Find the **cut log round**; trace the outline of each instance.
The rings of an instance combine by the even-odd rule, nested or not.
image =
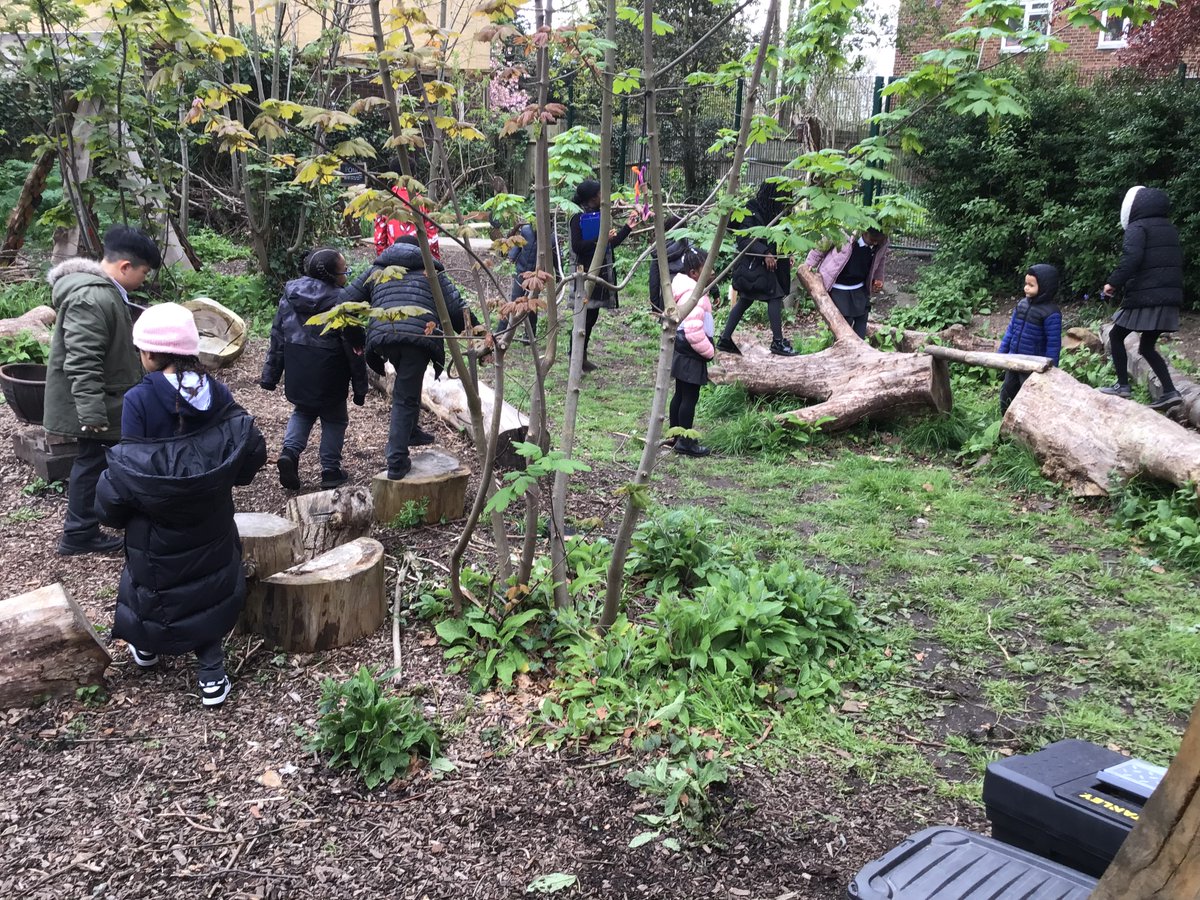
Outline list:
[[[248,335],[247,327],[243,318],[210,298],[202,297],[186,301],[182,305],[192,311],[200,336],[200,361],[208,369],[221,369],[233,365],[244,351]]]
[[[428,524],[461,518],[465,512],[466,492],[470,471],[453,456],[437,449],[412,454],[412,470],[402,480],[388,480],[386,471],[381,472],[372,479],[371,491],[373,495],[376,521],[388,525],[400,514],[412,508],[409,504],[425,504],[424,522]]]
[[[379,542],[369,538],[361,538],[337,547],[311,560],[266,578],[261,582],[264,590],[261,606],[257,618],[247,623],[270,644],[289,652],[315,652],[344,646],[374,632],[383,624],[386,614],[384,551]]]
[[[340,545],[367,535],[373,522],[373,495],[364,487],[347,485],[336,489],[298,496],[289,500],[285,508],[285,516],[300,527],[300,540],[304,559],[312,559]]]
[[[1039,457],[1045,476],[1068,487],[1077,496],[1104,496],[1110,491],[1113,475],[1123,478],[1145,475],[1181,486],[1189,482],[1200,483],[1200,436],[1160,414],[1131,401],[1103,394],[1081,383],[1056,367],[1029,376],[1002,421],[1002,430],[1030,448]]]
[[[77,688],[102,683],[104,671],[112,661],[85,615],[61,584],[57,583],[0,601],[0,709],[36,705],[51,697],[73,694]]]

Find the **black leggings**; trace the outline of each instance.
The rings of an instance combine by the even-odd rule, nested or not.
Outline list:
[[[584,357],[586,360],[591,334],[598,319],[600,308],[590,308],[585,311]],[[569,347],[573,349],[573,323],[572,321],[571,341]],[[569,356],[573,350],[569,349]]]
[[[739,296],[728,317],[721,336],[721,340],[730,340],[738,324],[743,316],[755,299]],[[768,314],[773,340],[778,342],[783,340],[782,321],[783,297],[767,299]]]
[[[1140,332],[1138,350],[1150,366],[1162,387],[1164,394],[1175,390],[1166,361],[1156,349],[1155,344],[1163,332],[1157,331]],[[1128,365],[1128,357],[1124,341],[1132,331],[1119,325],[1114,325],[1110,333],[1110,352],[1119,385],[1129,385]]]
[[[691,383],[676,379],[676,388],[670,404],[669,417],[669,426],[691,429],[694,423],[695,412],[701,389],[701,385]]]

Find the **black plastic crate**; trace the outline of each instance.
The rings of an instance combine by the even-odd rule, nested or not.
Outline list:
[[[848,888],[848,896],[854,900],[1087,900],[1096,884],[1095,879],[997,840],[958,828],[934,827],[911,836],[880,859],[870,863],[861,870]]]
[[[1000,760],[989,765],[983,783],[983,798],[994,838],[1099,877],[1103,873],[1138,820],[1145,800],[1153,785],[1126,784],[1124,788],[1113,785],[1123,783],[1101,771],[1116,766],[1137,766],[1139,762],[1107,749],[1081,740],[1065,740],[1050,745],[1037,753]]]

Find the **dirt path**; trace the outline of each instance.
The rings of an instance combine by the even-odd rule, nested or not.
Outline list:
[[[623,758],[549,752],[525,742],[523,726],[541,699],[537,683],[512,696],[467,694],[463,680],[445,675],[435,641],[423,625],[404,633],[404,686],[446,721],[446,754],[457,769],[442,777],[424,771],[401,788],[368,793],[351,777],[331,772],[307,752],[297,730],[312,726],[323,677],[344,677],[360,665],[382,668],[391,664],[390,638],[384,631],[353,647],[317,656],[280,656],[245,636],[231,642],[228,661],[236,690],[224,707],[212,713],[199,707],[190,660],[172,660],[148,675],[134,670],[122,645],[115,645],[108,700],[93,708],[78,700],[56,701],[34,711],[9,711],[0,737],[0,896],[12,898],[138,897],[515,898],[539,875],[561,871],[578,876],[579,889],[560,895],[602,898],[841,898],[854,871],[928,823],[956,823],[986,829],[976,806],[931,795],[928,786],[911,782],[869,783],[872,776],[813,760],[773,772],[742,765],[721,800],[724,815],[714,844],[673,853],[654,843],[630,850],[628,841],[644,829],[633,817],[643,801],[624,781]],[[24,496],[32,471],[9,457],[0,467],[0,499],[7,514],[0,529],[8,563],[0,579],[5,596],[54,581],[65,583],[95,623],[108,624],[121,563],[115,558],[58,558],[53,552],[65,504],[61,495]],[[281,391],[269,395],[255,387],[264,347],[257,340],[227,380],[277,450],[289,409]],[[365,409],[352,411],[347,464],[360,480],[380,467],[388,415],[382,397],[372,396]],[[401,532],[375,528],[385,546],[440,561],[457,531],[452,525]],[[270,468],[236,497],[240,510],[278,511],[286,499]],[[7,442],[18,423],[6,407],[0,410],[0,438]],[[469,449],[439,428],[439,437],[473,463]],[[309,482],[318,475],[311,449],[302,470]]]

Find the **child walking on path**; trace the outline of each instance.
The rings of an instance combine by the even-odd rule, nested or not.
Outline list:
[[[322,489],[336,488],[350,480],[342,465],[342,453],[348,421],[347,387],[349,383],[355,405],[363,406],[369,386],[363,352],[364,337],[360,329],[344,329],[323,334],[321,325],[307,325],[308,318],[337,306],[348,276],[347,264],[340,251],[322,247],[308,253],[302,266],[303,276],[287,283],[271,330],[270,343],[259,384],[266,390],[274,390],[283,377],[286,398],[294,405],[277,464],[281,486],[294,491],[301,487],[298,471],[299,460],[317,420],[321,423],[320,457]]]
[[[1059,276],[1055,267],[1047,264],[1036,264],[1028,269],[1024,279],[1024,298],[1018,302],[999,348],[999,352],[1049,357],[1057,367],[1060,357],[1062,320],[1060,308],[1055,299],[1059,284]],[[1000,392],[1000,410],[1003,415],[1028,377],[1028,373],[1007,371]]]
[[[67,510],[58,554],[114,553],[122,547],[121,537],[103,535],[95,511],[96,485],[106,465],[105,451],[121,437],[122,396],[141,379],[142,372],[132,340],[132,325],[127,292],[139,289],[150,271],[162,265],[158,248],[146,233],[125,226],[113,225],[104,236],[104,257],[99,263],[85,258],[68,259],[51,269],[47,277],[52,287],[52,303],[58,315],[53,329],[47,369],[44,426],[47,432],[77,439],[79,451],[69,477]]]
[[[677,329],[672,369],[676,384],[675,392],[670,404],[669,426],[692,429],[697,404],[702,386],[708,382],[708,363],[715,355],[713,310],[708,292],[704,292]],[[680,264],[683,270],[674,276],[671,283],[675,304],[681,304],[690,298],[706,261],[706,254],[687,241],[684,246]],[[682,436],[676,439],[674,445],[675,452],[686,456],[701,457],[709,455],[710,449],[700,444],[696,439]]]
[[[1167,363],[1154,346],[1162,334],[1179,330],[1183,288],[1183,257],[1178,231],[1170,220],[1170,202],[1166,193],[1158,189],[1135,186],[1126,193],[1121,210],[1121,224],[1125,231],[1122,258],[1104,286],[1104,295],[1112,296],[1115,288],[1124,288],[1124,295],[1110,334],[1110,351],[1118,382],[1100,392],[1127,398],[1131,395],[1125,339],[1133,332],[1139,333],[1139,352],[1151,367],[1162,388],[1159,398],[1149,405],[1156,410],[1167,410],[1181,402],[1181,397],[1173,383]]]
[[[159,654],[196,653],[201,701],[204,706],[221,705],[231,689],[224,667],[222,641],[235,625],[242,608],[246,589],[232,495],[234,485],[248,485],[267,460],[265,442],[252,417],[236,404],[227,388],[204,373],[198,361],[199,338],[192,314],[178,304],[154,305],[139,317],[132,335],[148,375],[125,395],[121,443],[108,452],[108,466],[97,487],[97,511],[104,524],[125,529],[126,565],[119,585],[113,636],[129,643],[134,663],[145,669],[157,664]]]

